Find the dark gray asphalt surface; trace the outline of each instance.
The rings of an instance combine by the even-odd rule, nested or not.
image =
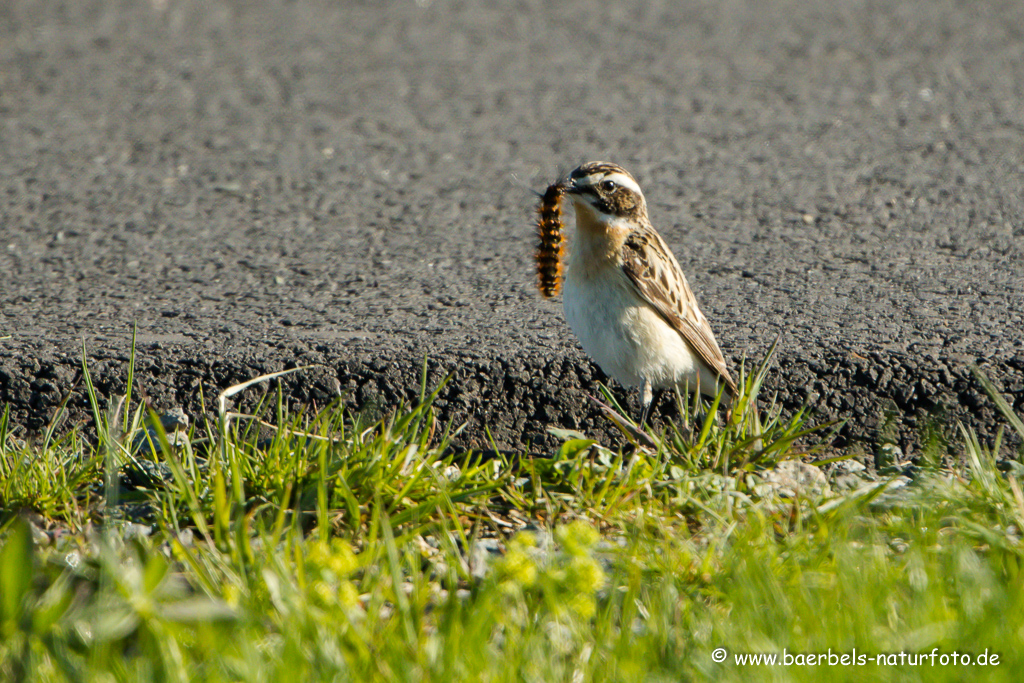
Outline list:
[[[429,354],[432,380],[456,370],[440,404],[445,416],[471,420],[464,442],[481,446],[484,422],[504,448],[541,438],[547,424],[592,429],[596,417],[584,397],[601,373],[587,362],[564,322],[559,302],[541,302],[534,287],[530,194],[583,160],[608,159],[629,167],[646,191],[655,225],[675,250],[728,357],[758,357],[778,331],[785,332],[772,387],[789,409],[809,399],[819,414],[852,418],[841,438],[875,443],[885,411],[899,413],[894,429],[909,447],[929,414],[962,417],[990,433],[995,419],[965,367],[979,361],[1024,408],[1024,4],[1015,0],[970,2],[770,1],[658,2],[228,2],[205,0],[100,0],[65,3],[7,0],[0,4],[0,337],[0,405],[10,404],[12,421],[31,432],[46,424],[74,376],[84,340],[101,392],[123,391],[132,323],[139,329],[139,383],[158,406],[180,404],[196,415],[220,386],[301,362],[319,367],[286,383],[291,397],[321,403],[340,391],[355,405],[387,405],[416,393],[421,360]],[[70,403],[84,420],[85,401],[77,391]]]

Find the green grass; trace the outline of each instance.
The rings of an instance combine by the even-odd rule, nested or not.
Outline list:
[[[216,421],[191,428],[189,441],[177,447],[129,397],[98,397],[85,372],[85,387],[94,408],[94,435],[60,434],[60,414],[43,438],[25,445],[13,437],[5,412],[0,431],[0,681],[327,681],[372,680],[601,681],[720,680],[1015,681],[1024,662],[1023,496],[1016,461],[1002,473],[991,450],[965,429],[961,446],[969,465],[961,470],[924,467],[912,482],[868,481],[841,494],[810,486],[789,494],[770,484],[778,463],[803,457],[817,437],[802,413],[783,421],[763,398],[761,426],[745,406],[760,390],[763,371],[746,378],[744,399],[726,420],[707,418],[681,400],[682,420],[661,434],[638,435],[635,425],[623,424],[631,440],[650,438],[652,447],[611,447],[577,433],[560,432],[564,445],[551,457],[482,457],[450,448],[454,428],[437,423],[432,406],[436,391],[371,423],[334,405],[315,414],[289,413],[279,395],[248,416],[230,412],[223,393]],[[937,653],[934,663],[840,665],[842,655]],[[941,665],[940,655],[989,652],[999,663],[985,666]],[[739,665],[734,657],[750,653],[789,654],[792,666]],[[146,425],[159,463],[145,468]],[[1012,429],[1024,428],[991,391]],[[608,415],[628,423],[608,393]],[[806,666],[806,655],[822,653],[824,663]],[[716,647],[728,652],[725,662],[712,661]]]

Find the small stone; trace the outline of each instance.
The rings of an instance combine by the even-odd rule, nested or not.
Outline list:
[[[189,426],[189,418],[182,408],[177,407],[161,414],[159,418],[168,443],[175,451],[186,444],[189,440],[186,432]],[[155,426],[149,426],[146,430],[137,432],[132,440],[132,451],[144,458],[154,458],[159,454],[160,444],[159,433]]]
[[[881,469],[894,466],[898,464],[902,461],[904,455],[902,450],[898,445],[891,443],[887,443],[881,445],[876,453],[875,460],[876,468]]]
[[[144,538],[150,536],[152,532],[152,526],[143,524],[129,523],[124,528],[123,536],[124,540],[130,540],[134,538]]]
[[[140,459],[125,466],[121,474],[121,485],[128,489],[143,488],[147,489],[172,483],[174,479],[172,470],[167,464],[145,459]]]
[[[840,461],[835,463],[829,477],[831,485],[836,491],[850,491],[858,489],[867,482],[872,481],[872,478],[864,465],[856,460],[851,459]]]
[[[761,477],[764,489],[763,494],[771,492],[782,498],[817,498],[829,492],[828,482],[821,468],[796,460],[787,460],[778,464],[775,469],[762,472]]]
[[[39,546],[48,546],[51,541],[49,534],[43,529],[38,526],[34,523],[30,522],[30,527],[32,539],[35,544]]]
[[[478,580],[482,579],[489,573],[491,564],[495,560],[501,557],[503,553],[502,545],[498,539],[478,539],[473,545],[469,557],[470,571],[472,576]]]

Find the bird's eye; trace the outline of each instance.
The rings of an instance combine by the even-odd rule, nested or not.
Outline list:
[[[607,193],[613,192],[616,188],[616,183],[611,180],[603,180],[600,185],[602,190]]]

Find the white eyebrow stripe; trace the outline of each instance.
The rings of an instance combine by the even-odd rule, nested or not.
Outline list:
[[[581,179],[580,185],[584,186],[595,185],[604,180],[611,180],[617,184],[628,188],[638,195],[643,196],[641,189],[635,181],[630,177],[624,174],[616,172],[606,175],[602,173],[594,174],[585,177]]]
[[[626,187],[630,189],[638,195],[643,196],[639,185],[630,177],[621,173],[613,173],[605,176],[604,180],[613,180],[617,184]]]

